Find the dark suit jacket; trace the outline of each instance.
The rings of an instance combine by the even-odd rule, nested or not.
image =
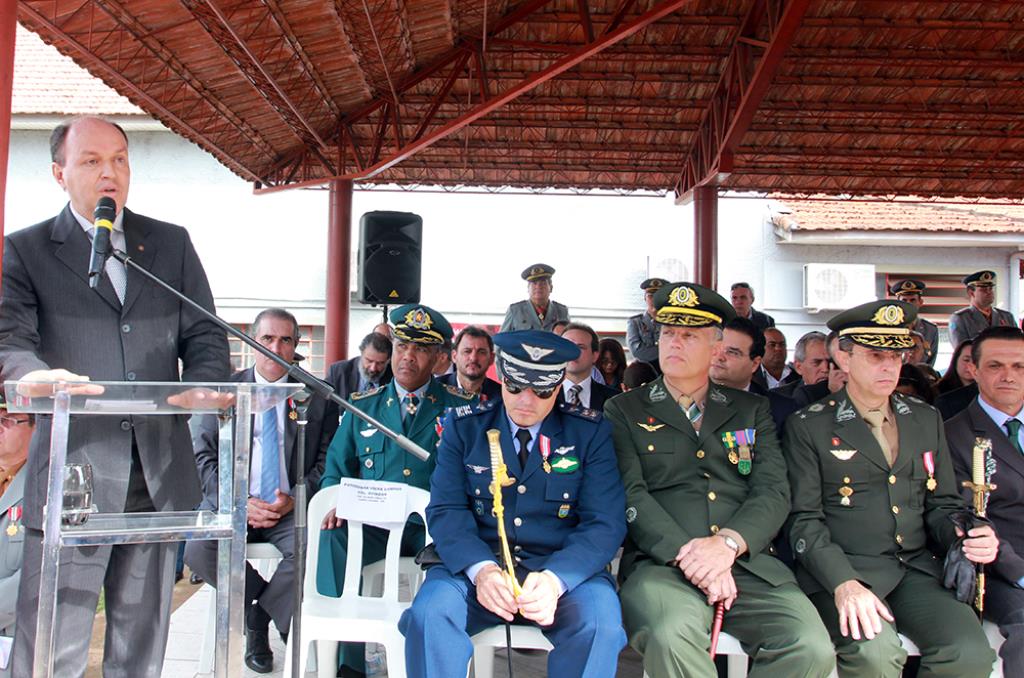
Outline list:
[[[780,394],[786,397],[793,398],[795,397],[795,393],[798,388],[804,385],[804,383],[798,374],[797,378],[793,380],[784,382],[783,384],[771,390],[772,391]]]
[[[809,385],[801,383],[792,390],[792,398],[799,407],[803,407],[831,395],[827,379],[817,383]]]
[[[501,399],[501,385],[495,380],[485,377],[480,395],[480,402],[485,402],[496,399]],[[459,387],[460,386],[457,379],[457,375],[454,371],[440,377],[434,377],[437,381],[443,384]]]
[[[934,404],[935,408],[939,411],[944,421],[950,420],[957,415],[967,409],[970,404],[978,395],[978,387],[976,383],[973,383],[948,392],[940,395],[936,399]]]
[[[15,380],[36,369],[64,368],[97,381],[225,381],[230,373],[227,341],[225,332],[129,268],[125,304],[120,303],[106,274],[95,291],[88,286],[87,269],[92,245],[67,206],[58,216],[5,237],[0,315],[0,380]],[[158,511],[192,510],[200,500],[198,478],[185,416],[92,416],[72,417],[68,463],[91,463],[95,479],[94,498],[100,512],[122,512],[127,498],[134,437],[150,498]],[[127,252],[138,263],[211,311],[215,305],[205,273],[185,229],[123,210]],[[26,471],[24,518],[26,526],[41,530],[49,460],[50,419],[43,416],[32,441]]]
[[[315,395],[311,398],[307,411],[304,469],[307,500],[318,490],[324,467],[327,449],[338,426],[338,414],[337,405]],[[217,509],[219,487],[218,472],[219,424],[216,414],[192,417],[191,426],[196,465],[199,470],[203,492],[202,508]],[[284,455],[287,466],[287,474],[294,496],[297,474],[297,462],[296,446],[298,435],[298,426],[290,416],[286,415],[285,420]],[[231,378],[232,382],[255,383],[254,367],[235,373]],[[292,403],[288,402],[289,413],[293,410]]]
[[[765,397],[769,402],[771,415],[775,425],[777,436],[780,440],[784,432],[786,419],[800,407],[795,400],[774,391],[769,391],[762,386],[751,381],[748,392]]]
[[[750,319],[762,332],[766,329],[775,326],[775,322],[772,316],[752,308],[751,309],[751,315]]]
[[[989,495],[986,515],[993,523],[1000,539],[999,555],[992,567],[994,573],[1012,583],[1016,583],[1024,574],[1024,560],[1017,554],[1024,553],[1024,522],[1021,518],[1024,507],[1024,457],[1011,446],[1008,436],[985,412],[975,398],[966,409],[945,423],[945,431],[959,486],[960,482],[971,479],[974,441],[977,436],[992,440],[992,453],[996,469],[990,480],[998,488]],[[970,490],[961,486],[961,492],[969,504],[974,498]]]
[[[621,391],[595,381],[591,380],[590,409],[596,412],[603,412],[605,402],[609,399],[621,393]],[[566,403],[564,392],[564,387],[560,386],[556,397],[559,404]]]
[[[341,398],[346,399],[354,392],[359,391],[360,380],[359,367],[361,356],[358,355],[352,358],[334,363],[329,366],[324,380],[332,386]],[[386,367],[379,381],[378,385],[382,386],[390,382],[393,377],[390,362]]]

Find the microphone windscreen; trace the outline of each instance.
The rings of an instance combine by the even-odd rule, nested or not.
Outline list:
[[[94,222],[107,222],[100,225],[110,227],[116,216],[116,204],[114,200],[108,196],[104,196],[98,200],[94,210]]]

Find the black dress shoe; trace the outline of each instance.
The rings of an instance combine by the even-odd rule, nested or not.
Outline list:
[[[204,583],[204,580],[197,574],[193,572],[190,576],[190,584],[194,585],[198,585]]]
[[[258,604],[254,604],[249,607],[246,616],[246,652],[244,658],[246,666],[256,673],[266,674],[273,670],[273,654],[269,644],[268,631],[270,617]]]

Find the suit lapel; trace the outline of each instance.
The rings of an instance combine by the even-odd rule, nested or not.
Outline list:
[[[1024,457],[1013,448],[1007,435],[980,406],[976,398],[969,406],[968,410],[974,432],[976,437],[990,438],[992,442],[993,455],[997,458],[998,462],[1009,466],[1024,477]],[[967,461],[972,459],[973,447],[966,456]]]
[[[125,208],[123,223],[126,242],[126,252],[136,264],[151,272],[157,248],[147,223]],[[127,269],[127,285],[125,297],[124,312],[128,312],[140,295],[144,282],[143,275],[129,267]]]
[[[295,412],[292,399],[288,398],[286,402],[284,424],[284,452],[287,469],[287,476],[290,483],[294,483],[294,480],[297,476],[295,447],[297,442],[298,428],[296,421],[291,415]],[[307,436],[309,432],[307,429]]]
[[[892,467],[893,474],[899,472],[906,466],[910,465],[920,446],[920,441],[916,439],[917,425],[917,419],[910,405],[904,400],[894,394],[890,399],[890,406],[897,425],[899,451]],[[931,451],[937,454],[937,449]]]
[[[650,404],[650,408],[646,408],[652,417],[676,429],[686,435],[695,442],[697,441],[697,434],[689,420],[669,392],[664,383],[664,378],[660,377],[654,381],[642,387],[646,398]]]
[[[91,242],[71,212],[70,203],[55,220],[51,233],[51,240],[56,244],[55,257],[65,265],[88,286],[88,266],[91,253]],[[120,311],[122,307],[107,276],[102,274],[100,282],[95,292],[114,309]]]
[[[403,424],[401,412],[401,403],[394,382],[392,382],[387,385],[385,393],[386,397],[382,402],[383,409],[374,416],[383,424],[394,431],[399,432],[403,432]],[[427,450],[429,453],[433,450]],[[370,412],[371,415],[375,413]]]
[[[523,471],[522,480],[526,480],[541,468],[543,464],[543,458],[540,438],[543,436],[549,439],[550,448],[551,452],[561,446],[563,442],[560,437],[563,429],[562,424],[562,416],[560,410],[556,408],[543,421],[538,432],[538,439],[533,442],[532,449],[528,455],[526,467]],[[549,458],[549,463],[555,460]]]
[[[835,431],[837,436],[870,461],[890,473],[890,467],[880,446],[866,423],[858,412],[844,389],[838,393],[836,399],[838,403],[835,416]]]
[[[698,444],[703,445],[707,439],[718,431],[734,416],[735,412],[727,395],[721,391],[713,384],[709,384],[705,401],[704,412],[700,422],[701,428],[698,437]]]

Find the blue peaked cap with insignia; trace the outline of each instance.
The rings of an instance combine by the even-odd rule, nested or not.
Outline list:
[[[577,359],[582,351],[575,344],[551,332],[535,330],[518,331],[498,333],[493,338],[494,343],[498,349],[497,364],[500,374],[509,381],[524,387],[547,389],[557,386],[564,377],[568,361]]]

